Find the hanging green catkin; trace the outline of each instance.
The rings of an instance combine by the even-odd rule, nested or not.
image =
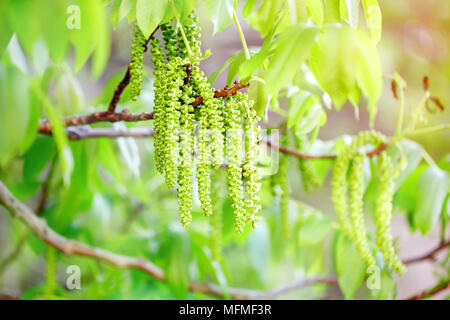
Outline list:
[[[138,26],[136,24],[134,30],[134,35],[132,45],[131,55],[130,72],[130,96],[133,101],[137,99],[136,98],[140,93],[143,80],[143,64],[142,64],[146,41],[145,37]]]
[[[239,92],[236,96],[237,103],[241,105],[241,108],[244,112],[246,121],[244,126],[245,132],[246,150],[243,167],[243,173],[245,185],[245,197],[244,204],[246,211],[246,218],[245,216],[246,223],[251,223],[254,227],[256,216],[260,209],[259,200],[259,191],[261,186],[260,182],[261,178],[258,171],[257,164],[259,153],[259,144],[260,138],[258,124],[259,118],[256,113],[256,112],[252,107],[253,103],[248,101],[248,96]]]
[[[214,92],[203,73],[195,66],[191,73],[191,78],[194,84],[194,87],[202,98],[203,100],[201,110],[201,114],[203,111],[205,118],[205,126],[208,130],[207,132],[212,160],[212,165],[215,170],[223,164],[223,159],[224,155],[223,150],[224,149],[223,126],[222,113],[220,109],[223,108],[220,100],[214,98]]]
[[[166,96],[165,113],[165,119],[162,120],[166,122],[163,151],[164,156],[165,176],[166,183],[170,189],[174,187],[177,181],[177,168],[179,155],[178,146],[178,139],[177,135],[180,124],[180,115],[182,90],[180,89],[183,84],[183,80],[186,76],[184,69],[179,67],[184,64],[180,58],[176,57],[167,64],[167,71],[166,75],[170,85],[165,92]]]
[[[299,170],[301,174],[302,182],[304,188],[306,192],[310,192],[312,187],[318,188],[321,184],[314,171],[313,165],[311,161],[303,158],[298,158],[297,162]],[[302,151],[304,148],[306,137],[305,135],[299,133],[294,131],[294,136],[296,148],[297,150]]]
[[[383,254],[384,259],[388,264],[389,267],[395,272],[402,274],[407,270],[401,261],[397,256],[392,241],[390,227],[392,219],[392,200],[394,192],[394,184],[395,174],[390,157],[385,153],[383,153],[378,156],[378,163],[380,175],[379,178],[379,193],[376,202],[376,207],[375,216],[377,229],[376,234],[376,242],[378,247]]]
[[[348,238],[352,239],[352,232],[353,232],[351,223],[349,219],[348,204],[348,196],[347,192],[348,188],[347,173],[351,159],[359,152],[359,148],[365,145],[370,144],[377,146],[385,141],[385,137],[377,132],[369,131],[361,133],[353,140],[351,144],[343,149],[336,159],[333,170],[333,175],[331,183],[332,187],[332,199],[335,209],[339,228],[345,233]]]
[[[369,266],[375,265],[375,260],[370,250],[364,225],[363,205],[364,175],[363,164],[364,166],[364,156],[359,153],[353,157],[352,166],[350,170],[350,182],[349,186],[350,196],[350,218],[353,226],[352,239],[355,243],[361,257],[365,263]]]
[[[186,227],[190,224],[192,217],[191,211],[192,207],[192,186],[193,164],[193,143],[195,130],[194,113],[194,109],[191,104],[194,99],[192,96],[192,88],[189,84],[183,87],[182,103],[180,113],[180,130],[179,134],[180,156],[180,165],[178,171],[178,186],[179,210],[179,214],[182,225]]]
[[[201,56],[200,37],[200,33],[201,31],[198,25],[198,18],[194,9],[191,13],[186,20],[185,24],[183,24],[183,29],[193,55],[197,57]],[[180,31],[179,29],[177,33],[178,39],[178,44],[181,56],[186,57],[188,56],[188,52]]]
[[[286,154],[280,154],[278,177],[278,181],[280,186],[281,191],[280,198],[280,205],[282,225],[283,234],[285,238],[289,238],[289,214],[288,207],[290,191],[289,182],[289,156]],[[286,131],[282,136],[280,142],[281,146],[289,147],[290,141],[288,132]]]
[[[167,24],[161,24],[160,28],[162,32],[166,50],[167,58],[168,61],[171,60],[176,57],[180,57],[179,52],[179,50],[177,46],[177,40],[176,33],[172,26],[171,27],[170,23],[165,23]]]
[[[211,194],[210,166],[210,152],[209,143],[208,130],[206,126],[207,118],[207,109],[202,107],[200,110],[199,146],[198,150],[199,156],[199,161],[197,165],[197,171],[198,191],[199,197],[201,204],[202,209],[207,217],[212,214],[212,207],[210,194]]]
[[[225,181],[224,176],[224,170],[216,170],[212,175],[212,199],[213,209],[212,214],[210,218],[210,232],[209,230],[210,247],[213,259],[217,261],[222,260],[222,210],[224,195],[223,189],[222,187]]]
[[[226,132],[226,147],[227,171],[228,189],[231,202],[234,209],[234,213],[235,229],[237,233],[241,233],[245,225],[245,210],[243,202],[243,186],[241,162],[242,143],[241,130],[241,111],[233,98],[224,107],[224,121]]]
[[[151,41],[151,51],[153,55],[152,59],[154,67],[154,108],[154,136],[155,158],[156,167],[159,173],[164,173],[164,146],[166,122],[165,110],[165,102],[166,98],[165,93],[168,83],[165,73],[164,66],[164,55],[159,39],[156,38]]]

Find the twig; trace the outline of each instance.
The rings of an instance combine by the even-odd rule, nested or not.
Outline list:
[[[12,214],[22,220],[29,229],[39,238],[65,255],[75,255],[89,257],[105,262],[120,268],[132,268],[141,270],[157,280],[165,282],[166,278],[163,271],[158,267],[149,261],[141,258],[120,255],[100,248],[92,247],[80,242],[66,238],[59,234],[49,227],[44,219],[40,218],[25,205],[16,199],[0,180],[0,203],[4,205]],[[212,295],[218,297],[223,297],[222,289],[216,285],[205,283],[194,283],[189,284],[189,290],[195,292],[199,292]],[[226,292],[234,299],[249,299],[253,297],[253,291],[242,289],[231,288]]]
[[[64,123],[66,127],[84,125],[100,122],[117,122],[121,121],[128,122],[135,122],[149,120],[153,119],[153,112],[146,112],[135,114],[130,114],[126,108],[120,112],[109,113],[104,111],[96,112],[91,114],[79,116],[74,116],[63,119],[63,123]],[[43,120],[40,122],[39,133],[48,134],[52,134],[51,123],[47,120]]]
[[[420,300],[426,298],[428,298],[441,292],[445,290],[450,289],[450,282],[445,282],[441,284],[440,284],[429,290],[426,290],[418,294],[412,296],[406,299],[407,300]]]
[[[269,141],[265,141],[265,142],[269,147],[278,149],[280,151],[286,154],[288,154],[298,158],[309,159],[332,159],[336,158],[336,154],[320,155],[312,155],[303,153],[295,149],[294,149],[279,145],[277,145]],[[380,145],[376,148],[376,149],[367,153],[366,152],[366,156],[371,157],[376,156],[380,154],[390,146],[390,145],[385,143]]]
[[[78,127],[73,127],[67,128],[67,132],[69,140],[78,140],[90,138],[98,138],[103,137],[112,138],[127,137],[142,138],[149,137],[153,136],[153,128],[137,128],[123,129],[119,130],[117,129],[101,128],[97,128],[93,129],[88,126],[80,126]]]
[[[412,264],[423,261],[428,260],[434,260],[436,254],[440,251],[450,246],[450,241],[446,242],[441,242],[436,248],[425,254],[420,256],[404,260],[404,264]]]
[[[0,262],[0,275],[2,275],[9,265],[19,256],[26,241],[28,235],[24,234],[19,238],[13,251]]]
[[[63,119],[63,122],[66,127],[84,125],[101,122],[117,122],[121,121],[128,122],[133,122],[144,121],[153,119],[153,112],[147,112],[132,114],[126,109],[119,112],[100,111],[86,115],[68,117]],[[227,97],[235,95],[240,90],[247,86],[238,82],[231,88],[220,89],[215,91],[214,97]],[[46,119],[40,121],[39,133],[44,134],[52,134],[51,123]],[[198,96],[192,104],[195,107],[203,103],[203,98]]]
[[[45,208],[47,204],[48,197],[48,193],[52,177],[55,170],[56,160],[54,156],[50,165],[49,171],[45,180],[42,186],[42,187],[38,204],[35,210],[36,214],[41,215],[45,209]]]

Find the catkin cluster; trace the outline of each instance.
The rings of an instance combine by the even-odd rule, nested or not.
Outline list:
[[[145,50],[146,40],[144,35],[141,31],[137,24],[134,29],[134,34],[131,51],[130,76],[130,96],[133,101],[137,99],[136,98],[140,93],[143,80],[143,55]]]
[[[200,30],[197,24],[197,17],[192,13],[183,27],[185,39],[180,28],[177,32],[170,23],[161,25],[165,49],[156,38],[151,41],[154,69],[154,135],[155,159],[157,170],[164,175],[168,187],[177,189],[179,200],[179,212],[181,221],[184,226],[189,225],[192,218],[191,214],[194,171],[198,187],[198,195],[202,209],[207,216],[213,215],[215,211],[211,193],[211,173],[223,166],[227,166],[228,190],[234,210],[236,231],[241,232],[246,224],[253,224],[260,208],[259,201],[260,178],[257,166],[259,143],[258,117],[246,94],[238,93],[234,97],[215,98],[215,92],[198,66],[200,58]],[[192,104],[200,98],[201,103]]]
[[[368,242],[364,224],[363,206],[364,174],[364,155],[360,152],[360,148],[366,145],[378,146],[385,142],[385,137],[378,133],[371,131],[362,133],[351,142],[338,156],[334,165],[332,183],[332,197],[339,227],[344,234],[355,243],[362,259],[369,266],[375,265],[375,259]],[[394,180],[396,176],[389,156],[383,153],[378,156],[379,182],[379,192],[376,204],[375,218],[377,227],[376,236],[376,244],[390,268],[397,273],[402,273],[406,270],[396,255],[390,232],[390,226],[392,215],[392,199],[394,191]]]

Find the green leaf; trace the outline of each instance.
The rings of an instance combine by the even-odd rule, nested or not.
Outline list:
[[[332,100],[336,109],[339,110],[348,98],[355,85],[356,79],[357,64],[358,54],[356,37],[354,31],[348,27],[331,25],[325,28],[318,41],[313,47],[310,57],[311,68],[322,89],[328,93]]]
[[[417,208],[413,216],[414,226],[424,234],[428,233],[436,224],[440,215],[444,201],[447,195],[450,181],[448,173],[436,167],[433,166],[426,169],[421,176],[418,182],[418,189]]]
[[[37,121],[36,117],[32,118],[30,102],[29,87],[29,81],[27,77],[15,67],[11,66],[5,66],[0,63],[0,101],[2,101],[0,108],[0,166],[4,167],[13,157],[19,153],[23,142],[26,137],[30,121]]]
[[[157,27],[160,23],[163,18],[166,11],[169,5],[169,0],[137,0],[136,7],[136,17],[138,25],[147,39],[151,34]]]
[[[244,18],[247,18],[251,13],[253,9],[255,2],[255,0],[247,0],[247,1],[243,9],[242,14]]]
[[[73,159],[71,150],[68,144],[68,140],[64,125],[60,119],[61,119],[57,108],[53,107],[47,97],[40,87],[38,81],[34,81],[32,84],[32,88],[40,102],[51,123],[52,131],[54,137],[58,152],[59,157],[59,161],[61,165],[61,169],[63,174],[63,179],[66,186],[68,186],[70,182],[71,175],[73,170]]]
[[[294,94],[290,99],[290,104],[288,118],[288,128],[294,128],[299,133],[305,134],[309,133],[318,127],[324,124],[326,120],[326,114],[323,110],[320,103],[320,99],[316,96],[304,91]]]
[[[117,26],[120,21],[130,13],[131,9],[135,8],[136,4],[136,0],[115,0],[111,8],[111,19],[113,26],[115,30]]]
[[[282,14],[280,11],[280,4],[283,2],[279,0],[273,0],[269,1],[264,1],[258,11],[252,14],[249,21],[252,27],[259,31],[260,31],[261,37],[265,37],[272,29],[275,24],[277,20]]]
[[[370,31],[371,36],[372,40],[375,44],[379,41],[381,37],[382,25],[382,16],[380,7],[377,0],[362,0],[364,8],[367,24]]]
[[[410,176],[420,163],[423,157],[423,147],[419,144],[411,140],[404,139],[397,143],[398,147],[391,148],[388,151],[390,156],[394,159],[395,164],[402,155],[406,158],[407,165],[405,169],[401,171],[401,172],[396,180],[396,190],[400,187],[407,177]]]
[[[164,252],[165,266],[165,272],[167,279],[167,281],[173,293],[177,299],[186,299],[187,290],[189,283],[188,269],[189,265],[189,261],[191,254],[191,244],[188,235],[182,230],[175,230],[167,233],[161,248],[162,252]]]
[[[227,84],[230,88],[232,85],[233,81],[238,73],[241,65],[246,59],[244,52],[243,51],[236,55],[232,61],[229,66],[227,77]]]
[[[263,67],[266,61],[267,56],[273,52],[274,42],[271,41],[280,23],[276,23],[270,34],[267,35],[261,48],[256,54],[252,55],[249,60],[245,60],[241,65],[239,69],[239,78],[243,80],[247,79],[259,68]]]
[[[359,49],[358,52],[358,68],[357,72],[358,82],[363,92],[369,99],[369,106],[368,104],[371,125],[373,126],[376,114],[376,108],[382,92],[383,80],[381,61],[376,47],[371,43],[366,34],[359,30],[357,32]]]
[[[268,94],[275,94],[283,87],[293,80],[294,77],[309,54],[318,31],[317,27],[312,27],[302,24],[301,24],[290,27],[281,33],[277,41],[277,46],[273,55],[270,60],[267,74],[265,78],[266,82],[266,89]]]
[[[0,57],[2,56],[14,32],[9,22],[7,14],[8,14],[7,6],[7,2],[6,1],[2,1],[1,3],[0,1],[0,31],[1,29],[0,36]]]
[[[267,225],[263,222],[258,223],[258,228],[252,231],[248,239],[248,250],[250,258],[250,262],[261,280],[266,280],[268,273],[270,265],[270,254],[271,250],[270,245],[270,234]]]
[[[373,298],[377,300],[386,300],[391,298],[396,289],[396,283],[394,278],[388,270],[384,269],[381,272],[377,271],[375,271],[380,273],[372,276],[379,276],[379,289],[376,289],[370,290]],[[369,277],[370,279],[370,274]]]
[[[322,0],[306,0],[306,4],[308,9],[309,14],[314,22],[315,23],[320,26],[323,24],[324,20],[324,9]]]
[[[316,244],[322,241],[328,234],[332,228],[332,222],[329,218],[318,211],[311,211],[313,212],[308,212],[308,214],[300,219],[299,224],[300,224],[298,234],[297,236],[302,245],[307,245]],[[302,212],[303,216],[307,212]],[[304,211],[303,207],[301,210]]]
[[[34,142],[30,148],[25,154],[23,158],[24,159],[23,170],[23,177],[28,181],[32,181],[38,178],[38,177],[55,154],[55,146],[54,141],[52,137],[44,136],[39,136]]]
[[[7,7],[6,12],[8,13],[10,25],[16,34],[26,53],[31,55],[34,43],[41,35],[41,27],[44,20],[36,18],[41,12],[43,8],[38,1],[28,0],[16,1],[18,0],[10,0],[1,2],[6,3]]]
[[[42,24],[42,34],[49,50],[49,55],[54,62],[60,62],[65,58],[69,48],[69,32],[66,23],[68,16],[66,12],[67,8],[67,5],[61,1],[45,0],[45,4],[42,6],[46,8],[42,12],[42,20],[47,22]]]
[[[355,293],[364,280],[366,273],[366,267],[359,254],[355,244],[339,231],[335,241],[334,256],[335,266],[339,285],[344,295],[345,299],[353,299]]]
[[[231,22],[233,18],[233,8],[234,0],[205,0],[204,3],[205,10],[208,16],[212,21],[214,25],[214,29],[213,33],[215,33],[224,30]]]
[[[221,74],[226,68],[226,67],[236,59],[236,56],[231,56],[233,57],[228,58],[223,65],[219,68],[212,74],[208,77],[208,82],[212,84],[214,83],[220,73]]]
[[[345,4],[347,11],[347,15],[349,23],[352,28],[356,28],[358,27],[359,17],[359,4],[360,0],[347,0],[345,1],[346,2],[342,1],[340,2]]]

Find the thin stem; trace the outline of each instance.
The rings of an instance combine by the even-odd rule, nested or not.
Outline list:
[[[400,93],[399,97],[400,101],[400,105],[398,117],[397,127],[396,131],[396,135],[398,135],[402,132],[401,131],[403,125],[404,111],[405,108],[404,95],[403,89],[400,89]]]
[[[412,116],[409,127],[408,127],[407,131],[413,131],[417,122],[421,110],[424,106],[428,97],[428,96],[426,93],[421,99],[418,104]]]
[[[424,150],[422,150],[423,152],[423,156],[424,160],[428,163],[429,166],[433,167],[438,168],[437,164],[435,162],[429,154],[429,153]]]
[[[181,23],[178,20],[178,27],[182,35],[183,41],[187,49],[188,53],[189,59],[192,60],[192,52],[189,43],[185,34],[184,29]]]
[[[250,56],[243,31],[240,24],[235,11],[233,8],[233,19],[235,23],[241,40],[244,53],[247,60],[251,59],[250,58]]]
[[[175,18],[176,18],[178,27],[182,35],[183,41],[187,49],[189,59],[192,60],[192,52],[189,43],[185,34],[184,29],[179,19],[177,10],[176,9],[174,5],[173,0],[172,0],[169,2],[173,12],[174,12]]]

